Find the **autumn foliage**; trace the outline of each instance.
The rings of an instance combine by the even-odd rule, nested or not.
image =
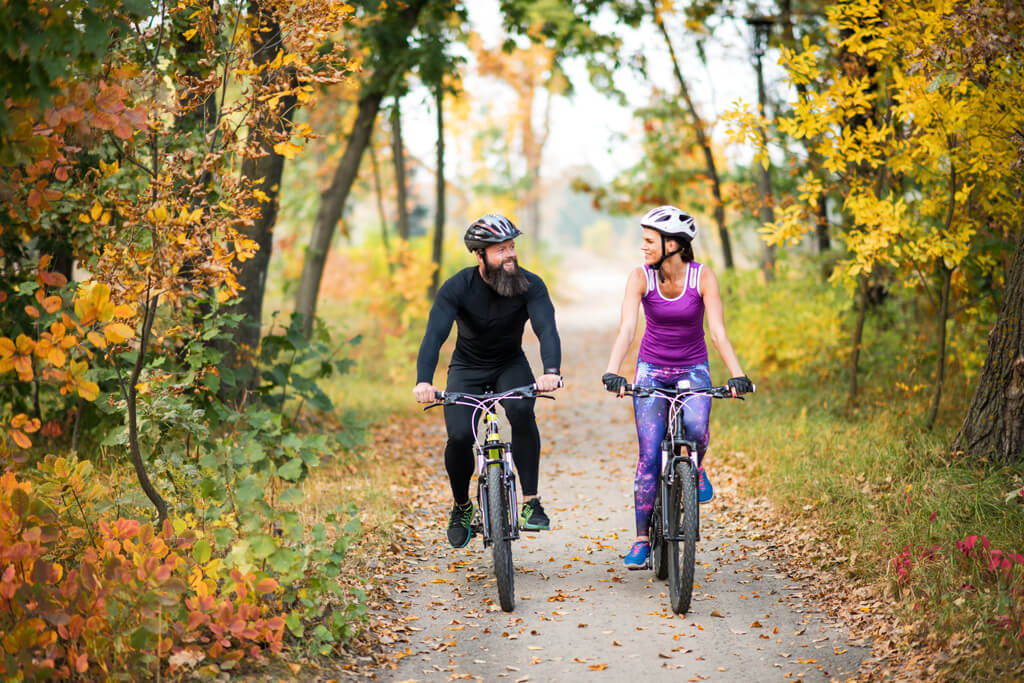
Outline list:
[[[92,673],[110,675],[122,671],[153,671],[166,659],[169,671],[190,669],[203,661],[232,662],[281,649],[285,623],[273,596],[279,585],[274,579],[233,569],[221,579],[195,557],[195,533],[178,534],[170,521],[160,530],[134,519],[98,520],[92,517],[110,492],[95,482],[89,463],[49,456],[41,465],[44,482],[35,486],[8,471],[0,477],[0,591],[8,607],[0,616],[5,658],[0,660],[5,676],[35,678]]]
[[[39,35],[39,46],[22,54],[47,62],[32,73],[52,74],[45,83],[23,83],[9,60],[1,62],[6,112],[0,120],[0,424],[0,603],[0,667],[5,678],[105,677],[125,672],[221,671],[281,650],[287,639],[305,635],[302,650],[326,651],[353,635],[358,598],[320,574],[343,560],[347,533],[339,527],[311,539],[296,513],[302,480],[331,447],[321,434],[307,439],[299,427],[300,411],[331,409],[315,381],[345,368],[345,358],[331,359],[323,344],[270,329],[261,348],[246,349],[244,369],[223,360],[239,321],[225,306],[249,294],[239,283],[238,270],[259,248],[245,231],[275,199],[245,170],[247,161],[272,154],[291,159],[314,132],[306,125],[279,125],[316,99],[317,88],[342,81],[355,65],[332,39],[352,15],[352,7],[329,2],[217,5],[189,0],[168,5],[137,2],[53,3],[32,0],[26,10],[3,8],[0,16]],[[227,401],[220,389],[245,385],[244,402]],[[272,43],[258,40],[274,26],[285,39]],[[274,52],[254,56],[254,45]]]

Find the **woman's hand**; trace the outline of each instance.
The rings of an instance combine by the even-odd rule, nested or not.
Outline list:
[[[605,373],[601,379],[606,389],[621,396],[624,392],[625,386],[629,383],[626,378],[614,373]]]
[[[737,377],[729,378],[727,385],[732,391],[733,397],[746,393],[753,393],[755,389],[754,385],[748,377],[744,376]]]

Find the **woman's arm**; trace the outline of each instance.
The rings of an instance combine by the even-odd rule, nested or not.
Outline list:
[[[705,266],[701,269],[700,284],[700,291],[704,302],[711,341],[731,374],[731,377],[743,377],[744,373],[727,335],[724,320],[723,306],[717,279],[710,269]]]
[[[642,267],[632,270],[628,277],[624,296],[621,306],[619,330],[609,358],[606,372],[617,374],[628,350],[634,340],[640,303],[646,287],[646,281]]]

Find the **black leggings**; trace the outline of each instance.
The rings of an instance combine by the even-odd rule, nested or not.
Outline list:
[[[512,454],[524,497],[537,494],[540,449],[540,439],[534,412],[535,399],[509,399],[501,402],[511,427]],[[469,486],[475,467],[473,452],[472,407],[459,405],[444,406],[445,423],[448,438],[445,450],[445,462],[455,503],[463,504],[469,501]],[[470,393],[498,392],[534,383],[534,378],[526,357],[500,368],[451,367],[448,373],[447,390]]]

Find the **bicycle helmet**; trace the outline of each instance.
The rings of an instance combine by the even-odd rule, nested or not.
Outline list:
[[[653,267],[657,270],[660,282],[664,282],[664,276],[661,270],[661,266],[666,259],[685,250],[682,246],[671,252],[666,252],[666,239],[673,239],[687,247],[696,235],[696,224],[692,217],[674,206],[665,205],[650,210],[641,218],[640,225],[644,228],[649,228],[655,230],[661,235],[662,247],[662,256]]]
[[[653,229],[667,237],[682,237],[692,241],[696,235],[696,224],[692,217],[674,206],[665,205],[650,210],[642,217],[640,223],[642,227]]]
[[[482,250],[491,245],[513,239],[522,233],[509,219],[497,214],[486,214],[473,222],[467,229],[464,236],[465,245],[470,252]]]

